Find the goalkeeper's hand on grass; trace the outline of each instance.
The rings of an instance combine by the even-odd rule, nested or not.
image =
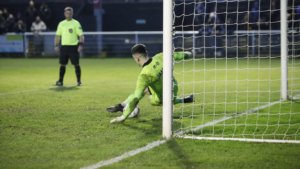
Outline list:
[[[120,116],[115,118],[110,121],[111,124],[116,123],[120,123],[126,120],[126,117],[123,115]]]

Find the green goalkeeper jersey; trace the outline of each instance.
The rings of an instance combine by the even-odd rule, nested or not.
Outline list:
[[[155,105],[162,104],[162,95],[163,82],[162,78],[163,70],[163,55],[162,53],[158,53],[147,61],[143,66],[142,70],[138,77],[135,91],[125,100],[126,106],[123,115],[127,118],[134,109],[140,100],[143,98],[145,89],[147,88],[150,90],[150,94],[155,95],[156,102]],[[172,54],[175,61],[181,60],[187,57],[187,55],[183,52],[176,52]]]

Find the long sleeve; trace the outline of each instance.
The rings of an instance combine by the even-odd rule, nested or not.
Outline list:
[[[138,78],[135,91],[125,100],[126,105],[125,109],[123,113],[123,115],[127,118],[137,105],[139,102],[144,96],[144,91],[149,85],[149,81],[146,75],[140,74]]]

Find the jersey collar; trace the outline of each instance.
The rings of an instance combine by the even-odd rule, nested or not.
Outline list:
[[[151,63],[152,62],[152,58],[149,58],[143,65],[142,67],[144,67]]]

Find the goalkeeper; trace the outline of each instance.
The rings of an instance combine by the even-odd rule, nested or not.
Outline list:
[[[117,112],[119,111],[124,113],[120,116],[115,118],[110,121],[112,123],[116,123],[125,121],[128,117],[132,118],[138,116],[139,112],[138,103],[143,98],[145,94],[150,93],[150,101],[152,105],[162,105],[162,98],[163,94],[162,90],[163,86],[162,87],[163,79],[162,81],[163,65],[163,57],[162,53],[159,53],[152,57],[152,58],[148,56],[147,51],[145,45],[141,44],[137,44],[132,47],[131,51],[133,58],[138,65],[142,67],[142,70],[138,77],[135,90],[124,102],[111,107],[107,108],[107,111],[111,113]],[[174,104],[181,103],[188,103],[193,102],[193,95],[188,96],[185,98],[177,98],[177,94],[178,90],[177,82],[173,76],[173,91],[174,95],[173,100]],[[174,52],[173,56],[175,60],[182,60],[191,56],[191,52]]]

